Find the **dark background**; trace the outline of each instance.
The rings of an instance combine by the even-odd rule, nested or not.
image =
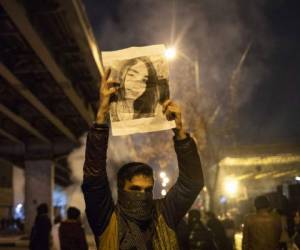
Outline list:
[[[221,105],[221,111],[217,117],[214,126],[221,131],[228,122],[228,112],[230,100],[229,91],[230,77],[248,43],[253,40],[252,45],[241,71],[237,89],[235,124],[228,129],[235,134],[235,140],[242,144],[277,143],[281,142],[300,141],[300,75],[299,71],[300,59],[300,2],[296,0],[243,1],[235,0],[230,1],[220,0],[177,1],[139,0],[108,0],[104,1],[90,0],[83,0],[95,34],[102,50],[114,50],[131,46],[148,45],[159,43],[172,44],[177,38],[181,37],[178,47],[193,60],[197,56],[200,63],[201,95],[194,95],[192,99],[196,106],[202,106],[193,113],[201,112],[211,114],[217,105]],[[171,88],[173,95],[183,103],[187,102],[193,87],[193,68],[186,65],[186,61],[178,59],[171,67]],[[183,89],[177,86],[183,84],[189,88],[183,88],[185,93],[179,97],[178,92]],[[225,132],[216,137],[226,137]],[[191,115],[187,120],[194,119]],[[206,103],[201,102],[205,97]]]

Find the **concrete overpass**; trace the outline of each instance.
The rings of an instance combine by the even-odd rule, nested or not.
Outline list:
[[[80,0],[48,0],[44,1],[34,0],[0,0],[0,158],[2,163],[16,165],[25,169],[26,183],[26,224],[28,230],[32,224],[35,213],[35,208],[38,203],[45,202],[51,205],[52,190],[54,182],[65,187],[70,184],[70,170],[66,161],[66,157],[79,143],[79,139],[88,129],[94,120],[98,99],[98,86],[102,71],[98,49],[86,14]]]

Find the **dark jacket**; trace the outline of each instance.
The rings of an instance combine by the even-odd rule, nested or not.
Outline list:
[[[59,231],[59,237],[61,250],[87,250],[88,248],[84,230],[80,222],[71,220],[66,220],[60,224]]]
[[[218,249],[222,250],[226,250],[230,249],[229,246],[229,242],[226,235],[225,229],[221,221],[216,218],[212,218],[207,221],[207,226],[212,232],[215,240],[216,246],[217,244]]]
[[[116,234],[115,231],[119,229],[118,224],[118,218],[119,214],[115,211],[115,205],[113,201],[108,181],[106,170],[106,159],[108,139],[108,128],[104,126],[94,125],[89,132],[87,140],[85,161],[84,166],[84,178],[82,188],[84,195],[86,206],[86,212],[89,223],[97,240],[98,246],[104,234],[111,238],[111,233]],[[176,183],[169,191],[164,199],[156,200],[156,207],[160,208],[160,214],[153,218],[155,227],[159,225],[167,224],[163,230],[175,235],[175,229],[177,225],[186,213],[199,193],[203,186],[203,175],[200,160],[194,140],[189,136],[183,140],[174,140],[179,168],[179,176]],[[121,243],[117,234],[112,238],[117,240],[117,244],[109,248],[114,249]],[[157,245],[163,244],[161,240]],[[163,250],[163,246],[158,246]]]
[[[279,215],[277,214],[266,211],[262,211],[247,216],[244,223],[243,233],[242,248],[244,250],[275,250],[279,249],[279,244],[282,227],[281,226],[281,220]]]
[[[300,225],[296,224],[298,225],[295,225],[295,232],[292,238],[293,239],[293,243],[296,244],[297,247],[300,248]]]
[[[30,242],[29,249],[32,250],[49,250],[50,248],[50,239],[51,227],[51,222],[47,214],[42,214],[37,216],[33,225],[30,237]]]
[[[187,222],[186,223],[185,219],[182,219],[177,226],[176,230],[176,234],[178,239],[179,248],[182,249],[186,250],[190,250],[189,245],[189,228]]]
[[[189,249],[192,250],[220,250],[222,249],[218,249],[214,239],[214,236],[211,230],[209,230],[200,220],[196,222],[195,222],[190,225],[189,226]]]

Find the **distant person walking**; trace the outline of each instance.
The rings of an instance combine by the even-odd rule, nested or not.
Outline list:
[[[60,245],[59,234],[59,230],[62,219],[60,215],[56,217],[54,221],[54,225],[53,225],[51,233],[52,237],[52,242],[53,242],[52,246],[52,250],[61,250]]]
[[[288,247],[291,241],[291,240],[288,233],[288,229],[287,216],[282,209],[277,209],[277,211],[281,219],[282,233],[281,231],[280,242],[280,250],[288,250]]]
[[[228,250],[230,249],[229,245],[229,241],[226,235],[225,229],[222,223],[216,216],[213,212],[207,212],[206,215],[208,218],[207,223],[207,227],[213,232],[215,241],[218,248],[218,249],[223,250]]]
[[[187,222],[184,217],[178,224],[176,228],[176,233],[178,241],[179,247],[179,249],[186,250],[190,250],[189,247],[189,230]]]
[[[34,225],[33,225],[30,237],[30,242],[29,249],[32,250],[50,250],[50,239],[51,227],[51,222],[48,215],[48,205],[45,203],[41,203],[37,208],[37,215],[35,219]]]
[[[300,211],[299,209],[295,211],[294,218],[293,217],[294,221],[294,234],[292,238],[293,246],[292,250],[299,250],[300,248]]]
[[[224,222],[222,222],[225,229],[226,235],[228,240],[228,244],[229,250],[234,250],[235,248],[235,224],[233,219],[229,217],[226,218],[222,221]]]
[[[59,234],[60,244],[61,250],[86,250],[88,249],[88,245],[86,239],[84,230],[81,223],[80,212],[80,210],[74,207],[69,207],[67,211],[67,220],[63,221],[60,226],[59,230]]]
[[[248,215],[245,220],[244,225],[243,231],[242,250],[275,250],[279,249],[279,243],[282,229],[280,216],[276,213],[271,212],[270,204],[266,196],[258,196],[255,200],[256,213]]]
[[[190,209],[188,216],[189,238],[189,250],[220,250],[222,249],[218,249],[216,243],[215,244],[213,233],[205,226],[201,220],[201,213],[199,210],[193,209],[191,211]]]

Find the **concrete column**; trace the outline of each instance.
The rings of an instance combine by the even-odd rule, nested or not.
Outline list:
[[[54,186],[54,163],[50,160],[29,160],[25,162],[25,227],[26,233],[30,233],[36,214],[36,210],[37,206],[41,203],[47,203],[49,207],[49,215],[52,219],[52,193]]]

